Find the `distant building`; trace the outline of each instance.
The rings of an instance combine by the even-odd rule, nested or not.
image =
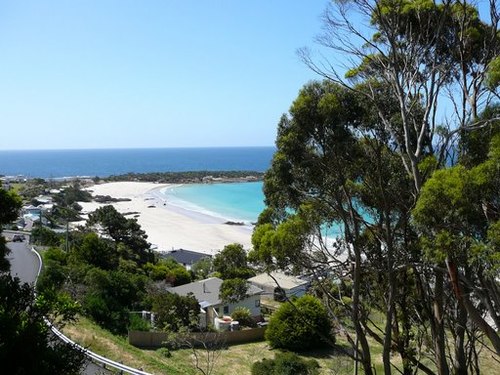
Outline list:
[[[262,273],[253,277],[248,280],[251,284],[264,290],[265,294],[272,295],[275,300],[282,300],[294,296],[299,297],[305,294],[309,286],[309,281],[299,278],[295,276],[287,275],[285,273],[275,271],[270,273]]]
[[[39,207],[31,205],[23,207],[23,218],[26,220],[31,220],[32,222],[41,221],[42,213],[42,209]]]
[[[211,255],[194,251],[182,249],[176,249],[178,250],[173,250],[162,254],[163,257],[167,258],[171,258],[184,266],[187,270],[191,270],[192,265],[199,261],[199,260],[207,258],[211,258]]]
[[[259,319],[261,315],[260,306],[260,296],[263,290],[253,285],[249,285],[247,292],[247,298],[235,303],[224,303],[219,296],[220,288],[223,282],[220,278],[214,277],[210,278],[171,288],[167,291],[184,296],[192,293],[199,303],[201,308],[205,312],[204,316],[200,316],[200,326],[205,327],[209,324],[215,325],[216,319],[226,316],[230,316],[236,307],[244,307],[248,308],[255,319]]]

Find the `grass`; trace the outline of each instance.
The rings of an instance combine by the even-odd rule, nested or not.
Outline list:
[[[194,366],[194,358],[192,350],[186,349],[171,351],[171,356],[167,358],[156,350],[143,350],[130,345],[126,337],[116,336],[94,324],[88,319],[82,317],[76,324],[67,325],[63,330],[65,334],[80,344],[99,354],[132,367],[141,368],[145,371],[155,374],[181,374],[190,375],[201,374]],[[265,358],[273,358],[277,351],[270,348],[266,342],[255,342],[245,344],[233,345],[221,351],[216,363],[213,375],[235,374],[242,375],[250,375],[252,364]],[[350,346],[344,337],[337,337],[336,344],[337,349],[328,348],[300,353],[300,356],[306,359],[314,359],[318,361],[321,367],[321,374],[348,375],[352,374],[354,369],[354,363],[349,357],[343,354],[340,348],[347,350]],[[490,374],[492,369],[498,368],[498,364],[495,354],[483,347],[481,354],[481,371],[486,374]],[[373,340],[369,338],[373,364],[377,374],[383,373],[382,352],[382,346]],[[394,366],[401,368],[400,357],[395,353],[391,359]],[[199,349],[198,353],[204,358],[206,353]],[[359,374],[363,373],[360,365]]]
[[[126,337],[116,336],[98,326],[86,318],[80,317],[77,323],[68,325],[62,330],[66,335],[79,344],[99,354],[132,367],[141,368],[145,371],[155,374],[180,374],[193,375],[201,373],[195,368],[193,354],[190,349],[172,350],[170,359],[163,356],[160,351],[139,349],[129,344]],[[267,343],[263,341],[231,346],[222,350],[216,362],[214,375],[234,374],[243,375],[251,374],[251,364],[264,358],[274,358],[275,350],[270,349]],[[352,361],[331,348],[304,353],[300,356],[309,359],[316,359],[320,364],[324,374],[332,374],[330,369],[335,368],[345,367],[348,371],[337,374],[352,374]],[[202,350],[200,355],[206,354]]]
[[[62,331],[74,341],[94,352],[113,360],[135,368],[141,368],[145,371],[157,374],[184,374],[188,375],[196,373],[190,362],[186,362],[182,360],[177,360],[178,353],[173,353],[172,358],[166,358],[160,352],[153,350],[142,350],[129,344],[126,337],[116,336],[94,324],[88,319],[81,317],[76,324],[67,325]]]

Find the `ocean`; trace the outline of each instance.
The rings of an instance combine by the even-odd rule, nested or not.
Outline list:
[[[0,151],[0,176],[21,176],[32,178],[101,177],[130,173],[204,171],[253,171],[262,172],[268,169],[275,147],[228,147],[226,148],[173,148],[151,149],[102,149],[70,150],[34,150]]]
[[[265,207],[264,202],[264,196],[262,190],[262,182],[247,182],[243,183],[227,183],[205,184],[189,184],[162,189],[161,192],[169,203],[185,209],[230,221],[236,222],[240,222],[246,225],[250,225],[256,221],[259,215]]]
[[[179,148],[157,149],[123,149],[65,150],[5,151],[0,151],[0,175],[47,178],[86,177],[104,177],[128,173],[203,171],[251,171],[264,172],[269,168],[275,147],[253,147],[231,148]],[[264,208],[262,186],[262,182],[243,183],[197,184],[180,186],[162,192],[170,203],[186,209],[230,221],[243,222],[247,225],[257,220],[259,214]]]

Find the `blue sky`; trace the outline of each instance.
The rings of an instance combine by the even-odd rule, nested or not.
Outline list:
[[[306,46],[315,48],[314,37],[321,32],[321,14],[329,1],[311,0],[209,1],[205,0],[93,0],[35,1],[4,1],[0,3],[0,118],[1,126],[0,149],[53,149],[86,148],[254,146],[265,146],[274,144],[277,124],[282,113],[286,112],[302,86],[310,80],[319,78],[300,61],[296,54],[298,48]]]

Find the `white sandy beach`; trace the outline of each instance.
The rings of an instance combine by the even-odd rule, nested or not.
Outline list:
[[[227,225],[223,220],[187,210],[170,204],[159,194],[159,190],[173,185],[137,182],[115,182],[95,185],[88,189],[95,195],[108,195],[114,198],[128,198],[132,201],[111,204],[122,214],[135,212],[137,214],[125,216],[131,218],[137,215],[136,219],[148,236],[148,241],[159,250],[185,249],[214,254],[221,250],[226,245],[232,243],[240,243],[248,250],[251,246],[251,229],[247,227]],[[88,213],[103,205],[95,202],[80,202],[84,213]]]

